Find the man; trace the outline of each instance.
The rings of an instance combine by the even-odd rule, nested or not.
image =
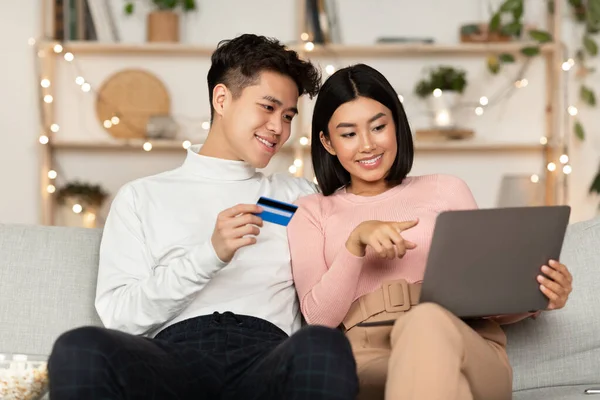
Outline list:
[[[288,202],[316,190],[306,181],[284,175],[263,176],[255,169],[265,167],[290,136],[291,122],[297,112],[297,101],[302,94],[316,95],[321,78],[315,67],[273,40],[253,35],[243,35],[220,44],[213,55],[208,81],[213,123],[204,146],[192,146],[181,168],[124,184],[113,201],[101,243],[96,308],[106,328],[82,327],[63,334],[55,344],[49,362],[51,399],[353,399],[358,391],[355,365],[348,342],[340,331],[318,326],[300,327],[300,314],[292,280],[286,228],[261,220],[256,202],[261,195]]]

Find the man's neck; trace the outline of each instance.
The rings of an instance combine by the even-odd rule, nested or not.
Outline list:
[[[226,136],[218,124],[213,124],[210,129],[207,138],[204,143],[198,154],[210,157],[236,161],[241,161],[232,151],[229,143],[226,138]]]

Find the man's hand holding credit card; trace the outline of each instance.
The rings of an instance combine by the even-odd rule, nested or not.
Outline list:
[[[283,226],[287,226],[297,209],[295,205],[264,197],[260,197],[257,204],[264,210],[258,215],[262,220]]]
[[[259,227],[263,227],[263,222],[261,218],[255,214],[262,213],[262,208],[254,204],[240,204],[225,210],[218,214],[214,230],[211,239],[212,244],[216,254],[221,261],[228,262],[232,259],[235,253],[239,248],[253,244],[257,241],[256,237],[260,232]]]

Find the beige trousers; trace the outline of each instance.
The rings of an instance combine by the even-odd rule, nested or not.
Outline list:
[[[368,322],[396,319],[394,326],[355,326],[345,332],[351,343],[356,360],[360,386],[359,400],[383,399],[388,400],[504,400],[512,398],[512,372],[505,349],[506,337],[498,323],[488,320],[475,320],[467,324],[443,308],[430,302],[414,306],[404,313],[380,313],[366,320]]]

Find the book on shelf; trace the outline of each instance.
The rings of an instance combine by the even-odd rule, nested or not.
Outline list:
[[[117,42],[120,40],[114,16],[113,16],[110,4],[107,0],[51,0],[53,9],[53,38],[58,41],[84,41]]]

